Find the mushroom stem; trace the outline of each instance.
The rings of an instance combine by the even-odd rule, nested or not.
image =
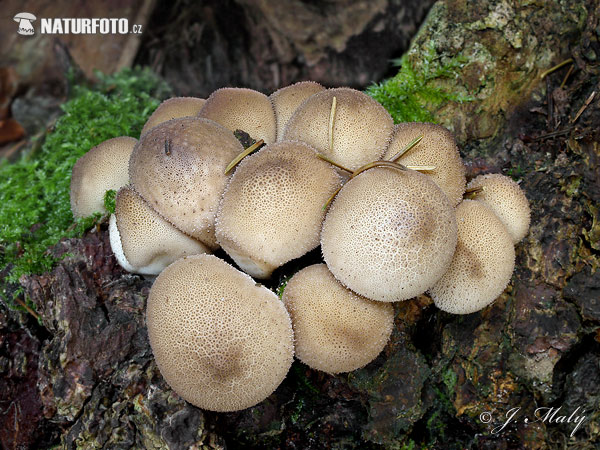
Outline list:
[[[330,113],[329,122],[329,150],[331,154],[333,151],[333,128],[335,117],[337,103],[337,99],[334,95],[332,102]]]
[[[414,139],[402,149],[398,152],[391,158],[388,161],[395,162],[400,158],[407,152],[415,146],[423,139],[424,135],[420,135]]]
[[[464,197],[468,199],[474,199],[477,195],[478,194],[486,190],[484,186],[478,186],[480,187],[475,187],[469,188],[465,190]]]
[[[354,172],[353,171],[335,162],[329,158],[319,153],[317,153],[317,157],[339,168],[340,169],[350,173]]]
[[[252,145],[246,149],[233,159],[228,165],[224,173],[227,175],[240,161],[251,153],[258,149],[260,146],[264,144],[264,140],[260,138],[260,140],[256,142]]]

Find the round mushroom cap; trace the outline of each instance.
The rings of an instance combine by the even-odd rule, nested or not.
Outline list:
[[[388,341],[393,327],[394,311],[391,303],[375,302],[358,295],[342,286],[333,276],[324,264],[317,264],[305,268],[294,275],[287,283],[282,298],[291,317],[296,340],[295,344],[296,356],[311,368],[333,374],[355,370],[364,366],[376,358]]]
[[[458,205],[462,200],[466,184],[465,169],[452,133],[442,126],[430,123],[402,123],[395,125],[391,142],[382,159],[390,159],[416,138],[422,135],[422,140],[395,162],[405,165],[434,165],[435,169],[427,173],[449,198],[453,206]]]
[[[304,141],[316,148],[318,152],[350,170],[355,170],[368,163],[379,159],[383,154],[389,143],[393,128],[393,119],[382,105],[364,93],[350,88],[336,88],[320,92],[308,98],[294,113],[290,119],[283,133],[283,139]],[[333,151],[330,151],[330,119],[334,96],[336,100],[336,105],[333,123]]]
[[[435,284],[446,271],[452,259],[457,239],[457,231],[454,210],[447,197],[430,178],[416,171],[377,167],[367,170],[346,183],[335,198],[324,221],[321,236],[322,253],[329,269],[340,282],[357,293],[373,300],[390,302],[409,299],[422,293]]]
[[[487,174],[480,175],[471,181],[468,186],[469,189],[483,187],[483,191],[477,193],[473,200],[481,201],[486,204],[498,217],[506,227],[512,239],[514,244],[520,242],[528,233],[530,221],[530,209],[528,200],[518,184],[509,177],[499,174]]]
[[[298,107],[308,98],[318,92],[325,90],[323,86],[316,82],[312,81],[303,81],[280,89],[271,94],[269,97],[274,108],[277,126],[277,141],[283,140],[283,132],[286,125],[289,120]]]
[[[220,204],[216,226],[216,234],[218,243],[244,271],[257,278],[268,278],[274,269],[293,259],[298,258],[319,245],[319,234],[325,213],[323,206],[339,186],[341,181],[334,167],[328,163],[318,158],[314,149],[302,142],[283,141],[265,147],[258,152],[244,159],[238,166],[227,187]]]
[[[267,96],[255,90],[243,88],[221,88],[211,94],[197,116],[213,120],[231,131],[242,130],[247,133],[255,140],[263,139],[266,144],[275,142],[276,134],[276,124],[275,115],[272,104]]]
[[[197,118],[178,118],[161,124],[148,131],[134,148],[129,164],[129,175],[131,183],[137,192],[163,217],[184,233],[200,241],[210,248],[217,248],[214,232],[214,223],[219,201],[229,177],[224,174],[226,166],[236,156],[243,151],[243,147],[230,131],[210,120]]]
[[[478,311],[489,305],[503,292],[510,280],[514,269],[515,255],[512,240],[505,227],[490,208],[480,201],[464,200],[456,209],[458,228],[458,240],[454,257],[448,270],[442,277],[429,291],[437,307],[444,311],[456,314],[466,314]]]
[[[196,116],[207,100],[193,97],[175,97],[163,101],[151,115],[145,124],[140,134],[143,135],[150,129],[159,124],[176,118],[187,117],[192,117]]]
[[[118,192],[115,202],[115,212],[111,217],[109,222],[110,242],[118,261],[123,268],[131,272],[149,275],[157,275],[168,265],[181,257],[196,254],[205,253],[209,251],[202,243],[184,234],[157,214],[132,187],[123,187]]]
[[[130,137],[123,136],[107,140],[92,148],[76,162],[72,170],[70,193],[71,209],[75,217],[85,217],[97,212],[107,213],[104,204],[104,197],[107,190],[117,190],[129,183],[128,167],[129,159],[134,147],[138,141]]]
[[[293,334],[290,318],[283,304],[273,292],[257,284],[248,276],[213,255],[197,255],[178,260],[166,268],[156,279],[149,294],[146,317],[150,342],[156,362],[163,376],[172,389],[191,404],[207,410],[223,412],[241,410],[257,404],[270,395],[284,379],[293,361]]]

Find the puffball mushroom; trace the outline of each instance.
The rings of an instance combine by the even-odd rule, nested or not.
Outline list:
[[[128,167],[129,159],[134,147],[138,141],[130,137],[123,136],[106,140],[93,148],[77,160],[72,170],[70,189],[70,197],[71,207],[74,217],[85,217],[97,212],[105,213],[104,197],[107,190],[116,190],[129,183]]]
[[[326,89],[318,83],[311,81],[303,81],[280,89],[276,91],[269,96],[275,112],[277,127],[277,141],[283,140],[283,132],[286,125],[293,114],[300,105],[308,98],[318,92]]]
[[[184,234],[157,214],[132,187],[123,187],[118,192],[115,201],[115,213],[109,218],[109,230],[111,247],[120,265],[127,271],[148,275],[157,275],[169,264],[184,256],[209,252],[208,248],[198,241]]]
[[[329,269],[342,284],[359,294],[373,300],[390,302],[408,299],[420,294],[435,284],[448,269],[455,249],[457,238],[457,227],[453,207],[445,194],[429,177],[416,171],[378,167],[369,169],[348,181],[336,196],[325,218],[321,235],[321,245],[324,259]]]
[[[390,159],[418,137],[424,136],[418,144],[395,161],[401,164],[405,165],[434,165],[435,169],[427,173],[449,198],[453,206],[458,205],[462,200],[466,184],[465,169],[452,133],[442,126],[430,123],[402,123],[395,125],[391,142],[382,159]]]
[[[520,242],[528,232],[530,220],[530,209],[528,200],[518,184],[508,177],[500,174],[485,174],[477,177],[469,183],[468,189],[483,188],[483,190],[476,192],[473,199],[485,203],[498,217],[506,227],[512,239],[514,244]]]
[[[193,97],[175,97],[163,101],[151,115],[145,124],[140,134],[143,135],[150,129],[159,124],[176,118],[187,117],[192,117],[196,116],[207,100]]]
[[[167,267],[156,279],[149,293],[146,316],[149,339],[156,362],[162,375],[173,390],[190,403],[200,408],[220,412],[241,410],[257,404],[270,395],[284,379],[293,361],[293,333],[290,318],[283,304],[273,292],[257,284],[249,277],[213,255],[198,255],[180,259]]]
[[[198,114],[198,117],[207,118],[215,121],[233,132],[238,129],[246,132],[255,140],[263,139],[266,144],[275,142],[276,136],[276,120],[272,104],[267,96],[255,90],[243,88],[222,88],[215,91],[210,95],[205,104]]]
[[[129,179],[135,189],[160,215],[186,234],[200,241],[208,247],[213,249],[217,247],[214,231],[214,223],[220,197],[224,190],[228,177],[224,173],[227,164],[236,156],[243,151],[243,147],[230,131],[213,121],[199,118],[180,118],[165,122],[153,128],[141,137],[132,154],[129,164]]]
[[[284,130],[283,139],[303,141],[316,148],[318,152],[335,162],[351,170],[355,170],[364,165],[380,158],[387,147],[393,130],[393,119],[381,104],[365,94],[350,88],[336,88],[320,92],[308,98],[293,114]]]
[[[510,280],[514,269],[515,257],[513,242],[506,228],[490,208],[480,201],[464,200],[456,209],[458,229],[458,240],[455,253],[448,271],[443,276],[429,291],[437,307],[447,312],[458,314],[466,314],[478,311],[489,305],[503,292]]]
[[[377,357],[388,341],[393,327],[394,310],[390,303],[375,302],[358,295],[342,286],[333,276],[324,264],[317,264],[305,268],[295,274],[288,282],[285,288],[282,299],[291,317],[296,341],[296,356],[311,368],[333,374],[350,371],[363,367]]]
[[[333,166],[318,158],[314,149],[302,142],[283,141],[265,147],[258,152],[242,160],[228,184],[219,207],[216,228],[217,242],[245,272],[257,278],[268,278],[274,269],[293,259],[298,258],[319,245],[319,234],[325,212],[322,206],[340,185],[340,179]]]

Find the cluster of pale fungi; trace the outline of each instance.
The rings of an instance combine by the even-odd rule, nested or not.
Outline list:
[[[147,302],[147,328],[156,363],[168,384],[187,401],[205,410],[232,411],[251,407],[268,397],[285,378],[295,356],[312,368],[332,374],[351,371],[365,366],[381,352],[393,331],[393,303],[428,293],[439,309],[456,314],[472,313],[486,307],[503,292],[513,273],[515,256],[514,247],[528,232],[530,212],[527,199],[514,180],[499,174],[480,175],[466,185],[465,170],[452,134],[443,127],[428,123],[394,123],[385,108],[364,93],[348,88],[327,89],[314,82],[302,82],[281,89],[269,96],[249,89],[225,88],[217,90],[206,100],[184,96],[163,102],[145,124],[139,140],[119,136],[94,147],[73,166],[71,200],[74,216],[86,216],[102,210],[105,191],[118,189],[115,212],[109,219],[110,243],[120,266],[131,272],[156,276]],[[325,263],[308,266],[289,278],[281,302],[275,293],[252,280],[269,278],[275,269],[320,246]],[[233,133],[241,129],[258,142],[245,149]],[[209,253],[220,246],[244,272]]]

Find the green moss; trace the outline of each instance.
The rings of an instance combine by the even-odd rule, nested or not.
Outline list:
[[[0,161],[0,268],[10,267],[6,281],[14,284],[22,274],[41,273],[50,269],[55,261],[47,251],[48,247],[57,243],[61,238],[79,236],[99,219],[100,215],[74,221],[70,207],[70,187],[71,169],[76,160],[94,146],[107,139],[123,135],[137,137],[148,116],[168,93],[168,86],[148,70],[124,70],[115,76],[105,76],[98,73],[99,82],[93,87],[75,86],[70,99],[62,107],[64,114],[60,117],[37,153],[26,156],[14,164]]]
[[[450,92],[439,86],[437,80],[459,76],[459,69],[467,63],[466,58],[458,56],[442,64],[437,59],[435,49],[431,46],[423,58],[420,70],[415,70],[406,55],[393,63],[400,67],[398,74],[391,78],[380,83],[374,84],[368,88],[366,92],[385,107],[394,119],[395,123],[415,121],[422,122],[435,122],[434,117],[435,110],[444,103],[450,101],[458,102],[471,101],[472,97]]]
[[[111,190],[106,191],[104,198],[104,206],[109,214],[113,214],[115,211],[115,207],[116,191],[111,189]]]

